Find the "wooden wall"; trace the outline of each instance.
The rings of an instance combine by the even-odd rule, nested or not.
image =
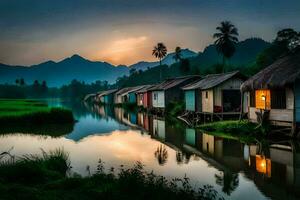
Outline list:
[[[188,111],[196,111],[196,105],[195,90],[188,90],[186,91],[185,92],[185,109]]]
[[[223,106],[222,103],[222,90],[227,90],[231,89],[236,90],[240,90],[240,87],[243,82],[241,79],[237,78],[233,78],[226,81],[218,86],[214,88],[214,105],[217,106]]]
[[[164,121],[157,119],[153,119],[153,134],[159,138],[163,140],[165,139],[165,121]]]
[[[143,100],[144,96],[143,93],[138,93],[137,96],[137,105],[139,106],[143,106]]]
[[[155,108],[165,108],[165,92],[163,91],[153,91],[152,94],[152,106]],[[156,99],[154,99],[154,97],[156,94]]]
[[[295,84],[295,119],[296,117],[295,121],[298,123],[300,123],[300,80],[297,80]]]
[[[296,87],[295,90],[296,98],[294,99],[294,94],[293,89],[289,88],[286,88],[286,109],[272,109],[271,107],[270,114],[270,120],[272,121],[287,122],[291,123],[294,119],[294,100],[296,104],[295,109],[295,117],[296,122],[300,122],[300,87]],[[248,92],[244,94],[247,98],[247,108],[244,108],[244,112],[248,111],[248,116],[250,120],[256,122],[257,115],[254,113],[260,110],[254,107],[250,107],[250,93]],[[297,100],[297,93],[299,94],[298,97],[299,97]],[[244,100],[245,102],[245,97]]]
[[[289,122],[293,122],[293,110],[291,109],[271,109],[269,119],[272,121]],[[250,107],[249,110],[249,119],[254,122],[257,122],[257,116],[255,112],[259,112],[259,109],[253,108],[255,107]]]
[[[207,112],[212,113],[214,109],[214,96],[212,88],[211,90],[205,90],[201,92],[202,94],[202,112]],[[206,95],[207,92],[207,97]]]

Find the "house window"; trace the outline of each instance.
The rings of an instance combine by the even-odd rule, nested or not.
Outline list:
[[[255,104],[257,109],[263,109],[270,110],[271,106],[271,99],[270,90],[256,90],[255,93]]]
[[[205,94],[206,99],[208,99],[208,91],[206,91]]]
[[[157,100],[157,93],[154,93],[154,100]]]
[[[272,90],[271,93],[271,108],[274,109],[286,109],[286,93],[285,89],[281,90]]]

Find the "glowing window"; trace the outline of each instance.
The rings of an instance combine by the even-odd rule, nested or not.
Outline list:
[[[271,105],[270,90],[256,90],[255,95],[255,100],[256,98],[255,102],[256,108],[261,109],[265,109],[269,110],[271,107]]]

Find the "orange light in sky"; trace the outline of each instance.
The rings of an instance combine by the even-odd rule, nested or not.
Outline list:
[[[135,62],[137,57],[141,57],[141,55],[148,54],[151,56],[151,45],[148,37],[144,36],[141,36],[137,37],[132,37],[123,39],[115,40],[110,43],[109,43],[107,47],[103,47],[100,49],[105,49],[98,52],[97,52],[95,56],[92,56],[97,60],[104,60],[113,64],[120,64],[121,62],[125,64],[131,64]]]

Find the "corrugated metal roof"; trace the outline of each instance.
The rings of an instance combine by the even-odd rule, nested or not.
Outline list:
[[[234,72],[218,74],[211,74],[206,76],[202,79],[199,81],[197,81],[186,86],[181,89],[186,90],[200,89],[204,90],[212,88],[218,85],[235,76],[239,74],[239,71],[234,71]]]
[[[160,90],[166,90],[176,86],[180,84],[181,84],[181,83],[193,78],[197,78],[197,76],[200,80],[200,76],[194,75],[196,76],[187,76],[174,78],[168,79],[159,84],[154,87],[148,90],[151,90],[149,91]]]
[[[146,92],[152,88],[156,86],[157,85],[147,85],[141,89],[135,92],[138,93],[142,93]]]
[[[117,93],[122,96],[129,94],[128,93],[134,92],[138,90],[143,88],[145,86],[135,86],[137,87],[124,88],[125,90],[121,92],[123,93],[119,93],[119,92]]]
[[[113,90],[108,90],[104,92],[101,94],[102,96],[111,94],[119,90],[115,89],[111,89]]]
[[[133,87],[126,87],[128,88],[123,88],[116,92],[116,95],[119,95],[127,92],[131,90]]]
[[[95,94],[89,94],[85,96],[84,101],[88,100],[89,98],[94,97],[97,95]]]

